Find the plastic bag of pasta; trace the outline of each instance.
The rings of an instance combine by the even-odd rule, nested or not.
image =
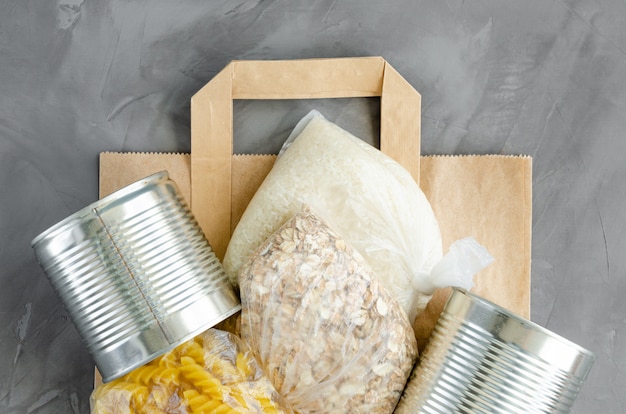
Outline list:
[[[145,365],[116,380],[99,386],[93,391],[90,401],[92,414],[173,413],[292,413],[263,373],[247,346],[233,334],[215,329],[209,330]]]
[[[241,333],[277,390],[297,413],[391,413],[398,401],[417,356],[417,347],[412,328],[401,307],[382,286],[360,254],[356,251],[309,208],[306,206],[261,245],[242,268],[239,276],[242,305]]]

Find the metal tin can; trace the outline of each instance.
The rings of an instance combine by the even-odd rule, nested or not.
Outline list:
[[[595,359],[594,354],[534,323],[515,315],[503,308],[462,289],[454,289],[438,321],[421,359],[411,376],[395,413],[524,413],[569,413]]]
[[[160,172],[130,185],[84,208],[40,234],[31,242],[36,257],[62,301],[106,383],[142,365],[227,318],[241,309],[239,298],[227,278],[223,269],[175,184],[166,172]]]

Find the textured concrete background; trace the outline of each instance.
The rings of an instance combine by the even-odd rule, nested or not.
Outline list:
[[[573,413],[623,413],[626,384],[626,276],[626,184],[626,5],[622,0],[430,1],[192,1],[0,0],[0,413],[86,413],[93,370],[89,356],[50,285],[33,258],[29,242],[36,234],[97,198],[98,154],[102,151],[190,151],[189,98],[232,59],[266,59],[381,55],[423,94],[423,153],[428,154],[462,154],[479,153],[530,154],[534,159],[532,320],[598,353],[598,358]],[[263,137],[284,135],[312,103],[266,105],[256,102],[236,105],[236,142],[240,151],[258,152],[275,151],[281,140]],[[377,106],[366,100],[321,103],[330,118],[360,134],[377,130]]]

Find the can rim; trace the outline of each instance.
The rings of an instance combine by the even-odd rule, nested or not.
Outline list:
[[[98,367],[104,383],[107,383],[123,376],[161,356],[204,332],[216,326],[216,325],[232,316],[241,310],[241,304],[236,305],[196,329],[190,331],[185,335],[173,341],[166,346],[148,355],[141,360],[111,372],[103,371],[101,367]]]
[[[514,322],[532,329],[541,334],[566,346],[571,348],[593,361],[597,358],[597,354],[542,326],[537,323],[522,317],[503,307],[482,297],[461,288],[453,287],[453,294],[449,297],[449,302],[455,294],[463,295],[469,300],[492,311],[496,312],[500,315]]]
[[[85,217],[95,210],[122,198],[127,195],[132,193],[145,186],[161,181],[169,179],[169,173],[164,170],[153,174],[127,185],[104,197],[84,207],[62,220],[51,226],[31,240],[31,247],[33,248],[44,239],[52,236],[62,231],[72,223]]]

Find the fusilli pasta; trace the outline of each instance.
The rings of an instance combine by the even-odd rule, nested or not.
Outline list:
[[[249,350],[241,340],[232,334],[214,329],[210,329],[192,340],[188,341],[162,356],[118,379],[98,387],[93,391],[91,399],[91,414],[169,413],[291,413],[262,372]]]

